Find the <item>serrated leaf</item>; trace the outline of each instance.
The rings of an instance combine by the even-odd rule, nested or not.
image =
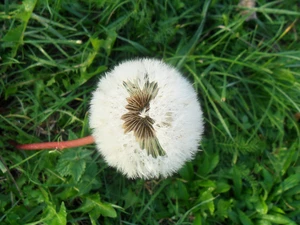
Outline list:
[[[26,194],[27,192],[26,199],[28,202],[29,203],[25,206],[34,206],[46,201],[44,197],[44,194],[42,194],[42,188],[38,189],[35,189],[33,186],[29,185],[25,185],[27,186],[23,186],[23,190]]]
[[[59,212],[56,211],[55,207],[51,204],[48,203],[47,207],[44,213],[44,219],[42,219],[43,223],[49,225],[55,225],[60,224],[58,225],[63,225],[67,224],[67,217],[66,208],[64,204],[64,202],[62,202],[60,208]]]
[[[75,181],[79,181],[79,180],[84,172],[86,166],[86,162],[85,161],[81,159],[82,160],[70,161],[62,161],[64,160],[59,161],[59,165],[56,167],[58,172],[63,176],[71,175],[74,179]]]
[[[218,217],[224,219],[224,218],[228,218],[228,213],[231,208],[232,204],[231,201],[227,200],[227,201],[223,199],[220,199],[217,204],[217,208],[216,213]]]
[[[81,150],[68,149],[63,152],[58,161],[56,168],[57,172],[62,176],[67,176],[69,175],[73,177],[75,181],[79,181],[82,175],[85,171],[86,165],[86,160],[89,159],[92,152],[87,150],[79,149]]]
[[[104,203],[100,201],[100,197],[98,193],[96,194],[90,195],[82,197],[83,201],[82,205],[77,209],[73,211],[88,213],[93,220],[96,220],[102,215],[106,217],[110,217],[115,218],[117,215],[115,209],[108,203]]]

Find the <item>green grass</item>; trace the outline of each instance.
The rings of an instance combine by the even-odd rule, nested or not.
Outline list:
[[[293,116],[300,111],[300,79],[299,4],[298,0],[284,1],[258,1],[256,10],[258,19],[246,22],[246,16],[241,16],[237,8],[238,1],[196,0],[186,1],[106,0],[72,1],[25,0],[21,1],[5,1],[0,6],[0,135],[0,224],[209,224],[240,224],[245,225],[300,224],[300,137],[299,123]],[[88,114],[90,94],[102,73],[121,61],[137,57],[150,57],[161,58],[180,69],[193,84],[199,95],[205,118],[205,133],[201,145],[202,151],[177,174],[167,179],[146,181],[140,180],[129,180],[108,166],[95,150],[94,145],[62,151],[18,151],[9,144],[10,139],[25,143],[73,139],[91,134],[88,124]]]

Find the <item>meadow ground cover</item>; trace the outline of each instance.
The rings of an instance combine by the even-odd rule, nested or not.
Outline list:
[[[299,161],[300,139],[299,121],[300,105],[300,57],[299,26],[300,8],[299,1],[258,1],[247,16],[234,0],[146,1],[124,0],[108,1],[102,0],[76,1],[66,0],[54,1],[40,0],[6,1],[0,4],[0,148],[0,224],[212,224],[240,224],[245,225],[300,224],[300,166]],[[21,143],[68,140],[89,135],[88,113],[91,94],[102,74],[121,61],[138,57],[152,57],[160,59],[178,68],[193,85],[201,102],[205,123],[205,130],[199,151],[193,161],[187,163],[178,173],[167,179],[144,180],[140,179],[130,180],[106,164],[93,145],[61,151],[54,150],[40,151],[19,151],[9,144],[11,140]],[[257,18],[248,20],[248,15],[255,13]]]

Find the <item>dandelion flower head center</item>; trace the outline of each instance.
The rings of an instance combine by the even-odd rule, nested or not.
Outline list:
[[[149,108],[145,108],[141,110],[143,111],[140,112],[140,116],[143,118],[146,118],[144,117],[149,116]]]
[[[157,82],[150,82],[147,73],[144,78],[145,82],[143,88],[139,87],[138,80],[130,81],[124,81],[123,84],[130,96],[126,99],[128,104],[124,107],[129,111],[126,114],[122,115],[121,119],[124,120],[123,129],[124,127],[124,133],[127,133],[133,131],[136,140],[139,144],[141,149],[146,150],[148,155],[153,155],[151,156],[155,158],[166,155],[158,139],[155,134],[155,130],[152,125],[156,122],[149,116],[150,102],[151,100],[155,99],[156,96],[159,90]]]

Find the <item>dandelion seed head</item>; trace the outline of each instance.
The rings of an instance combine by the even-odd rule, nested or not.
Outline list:
[[[121,63],[102,77],[91,99],[90,114],[90,125],[96,142],[97,148],[109,165],[116,168],[130,178],[140,177],[145,179],[167,177],[178,171],[186,161],[191,160],[197,151],[203,130],[202,112],[195,92],[191,84],[174,68],[161,61],[152,59],[139,59]]]

